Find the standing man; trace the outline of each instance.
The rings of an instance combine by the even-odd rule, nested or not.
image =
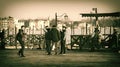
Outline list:
[[[46,55],[51,55],[51,29],[47,27],[46,26],[45,38],[46,46],[46,50],[48,54]]]
[[[0,48],[1,49],[5,49],[5,43],[6,45],[5,40],[5,30],[4,28],[0,34],[1,43]]]
[[[60,31],[61,37],[61,50],[60,54],[65,54],[66,50],[65,52],[66,48],[65,46],[66,40],[66,27],[64,26],[62,26],[62,30]]]
[[[91,51],[95,51],[95,48],[99,48],[98,49],[100,48],[99,43],[99,38],[100,30],[99,32],[98,28],[95,28],[94,34],[92,36],[92,42],[91,47]]]
[[[51,37],[52,41],[52,46],[55,45],[55,55],[57,55],[59,46],[57,45],[59,45],[60,37],[60,32],[58,31],[56,26],[54,25],[53,24],[51,31],[52,39]]]
[[[20,28],[19,31],[17,35],[16,34],[16,38],[19,42],[21,46],[21,48],[18,52],[18,55],[21,57],[25,57],[24,54],[25,42],[24,43],[25,39],[24,26],[21,26],[21,30]]]

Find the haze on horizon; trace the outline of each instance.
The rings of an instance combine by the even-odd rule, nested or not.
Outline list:
[[[60,15],[64,13],[67,13],[68,17],[72,20],[80,20],[81,18],[80,13],[86,13],[95,12],[91,10],[93,9],[91,8],[96,8],[98,9],[98,13],[102,13],[107,12],[105,13],[112,12],[120,12],[120,8],[119,6],[120,0],[0,0],[0,17],[12,16],[12,17],[20,19],[27,19],[32,18],[30,19],[39,18],[48,18],[46,17],[54,18],[55,16],[56,11],[58,15]]]

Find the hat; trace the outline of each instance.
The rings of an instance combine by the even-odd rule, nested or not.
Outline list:
[[[48,29],[52,27],[46,26],[46,29]]]
[[[94,32],[99,32],[98,27],[97,29],[96,27]]]

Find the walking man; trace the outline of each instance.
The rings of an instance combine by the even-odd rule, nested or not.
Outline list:
[[[17,35],[16,34],[16,38],[19,42],[21,46],[21,48],[18,52],[18,55],[21,57],[25,57],[24,54],[25,42],[24,44],[25,37],[25,33],[23,32],[24,28],[24,26],[21,26],[21,30],[20,28],[19,31]]]

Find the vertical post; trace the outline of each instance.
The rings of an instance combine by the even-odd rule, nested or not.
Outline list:
[[[29,50],[30,40],[30,33],[31,27],[29,27],[29,31],[28,40],[28,48]],[[29,21],[29,23],[30,23],[30,22]]]
[[[74,23],[72,27],[73,31],[73,36],[75,33],[75,32],[74,29],[75,31],[74,25]]]
[[[8,32],[7,36],[9,37],[9,31],[10,33],[9,28],[10,28],[8,24]],[[9,22],[8,23],[9,25]]]
[[[71,36],[73,32],[72,31],[72,20],[71,23]]]
[[[105,34],[107,33],[105,33],[106,29],[104,25],[104,37],[105,39]]]
[[[95,8],[96,18],[96,22],[98,19],[97,12],[97,8]]]
[[[97,8],[95,8],[96,20],[96,24],[95,25],[97,26],[98,17],[97,14]]]
[[[55,13],[55,26],[57,26],[57,13]]]
[[[72,49],[72,41],[73,29],[73,21],[71,21],[71,37],[70,35],[71,39],[71,51]]]
[[[86,36],[87,34],[87,28],[88,24],[86,22]]]
[[[15,25],[15,46],[17,50],[17,42],[16,37],[17,31],[17,27]]]
[[[93,33],[92,29],[93,30],[91,26],[89,29],[89,36],[92,31]],[[93,27],[93,23],[91,15],[90,17],[90,21],[92,24]],[[89,13],[92,14],[92,12]]]
[[[41,26],[41,36],[42,34],[42,24]]]
[[[96,20],[95,25],[97,27],[98,16],[97,15],[97,8],[93,8],[93,9],[95,12],[95,16]]]

